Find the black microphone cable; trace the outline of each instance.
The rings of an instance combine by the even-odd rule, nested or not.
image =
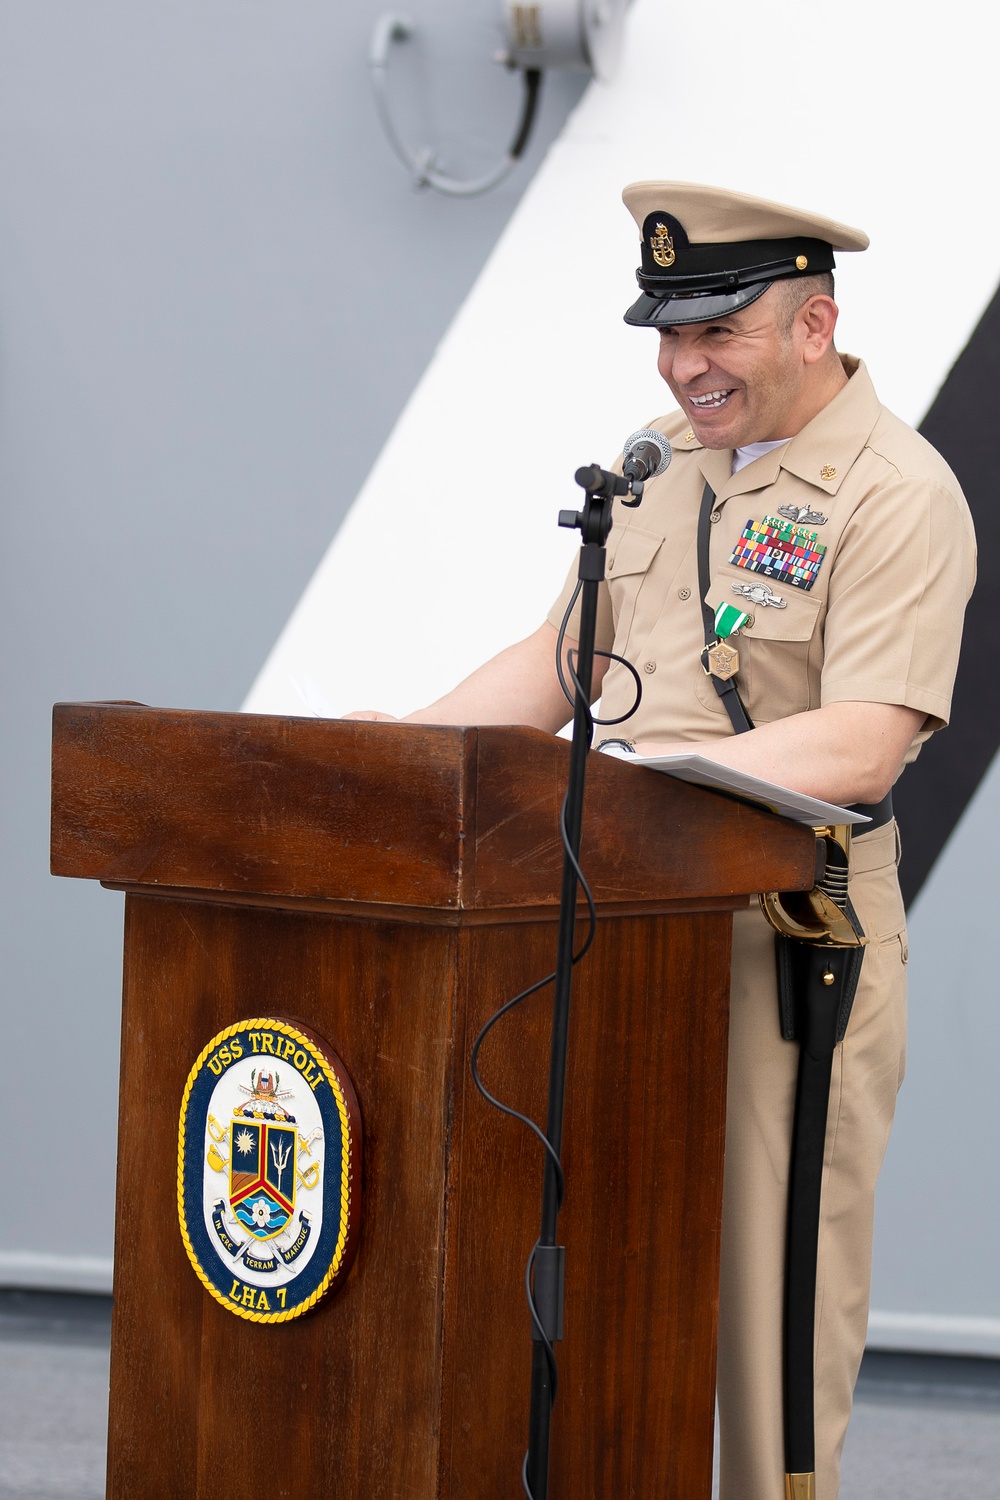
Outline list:
[[[522,1002],[555,981],[556,974],[555,969],[508,1000],[491,1015],[477,1034],[471,1052],[470,1064],[474,1085],[486,1102],[528,1128],[541,1143],[552,1165],[556,1179],[558,1205],[561,1210],[565,1189],[565,1176],[561,1160],[542,1128],[530,1117],[493,1095],[482,1080],[477,1061],[483,1042],[496,1024]],[[557,636],[556,671],[561,690],[574,711],[578,700],[583,703],[589,752],[595,726],[610,726],[620,724],[635,714],[641,702],[643,682],[633,665],[618,653],[596,649],[594,654],[623,665],[631,674],[635,688],[635,699],[627,712],[615,718],[602,719],[594,716],[574,666],[575,652],[568,651],[565,669],[563,662],[564,645],[569,621],[583,587],[579,580],[564,613]],[[559,822],[561,842],[588,908],[588,932],[571,960],[574,967],[583,959],[594,941],[597,922],[594,898],[581,866],[572,850],[567,823],[568,789],[561,806]],[[550,1401],[554,1405],[558,1384],[558,1370],[555,1351],[541,1321],[533,1291],[533,1270],[539,1243],[536,1239],[525,1266],[525,1291],[531,1321],[543,1348],[550,1378]],[[527,1452],[522,1467],[522,1483],[527,1500],[534,1500],[527,1478]]]

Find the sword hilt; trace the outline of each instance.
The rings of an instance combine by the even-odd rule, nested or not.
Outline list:
[[[823,872],[810,892],[764,892],[759,895],[760,906],[770,925],[781,935],[795,940],[832,948],[852,948],[865,946],[868,941],[849,902],[848,889],[851,825],[825,825],[813,829],[817,839],[823,846]]]

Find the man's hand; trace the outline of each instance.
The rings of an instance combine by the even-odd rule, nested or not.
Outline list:
[[[376,710],[362,710],[360,711],[352,711],[341,716],[343,719],[384,722],[399,722],[396,716]]]

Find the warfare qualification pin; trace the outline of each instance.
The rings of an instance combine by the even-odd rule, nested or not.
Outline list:
[[[787,504],[778,508],[777,514],[799,525],[807,526],[812,525],[819,526],[827,523],[826,515],[807,506],[799,507],[792,504]],[[828,478],[832,476],[823,476]]]
[[[204,1046],[187,1079],[179,1120],[177,1197],[181,1237],[195,1272],[212,1297],[234,1315],[262,1324],[285,1322],[309,1311],[346,1276],[354,1255],[360,1216],[361,1121],[353,1088],[340,1059],[303,1027],[277,1018],[257,1018],[227,1027]]]
[[[751,585],[744,583],[731,585],[733,591],[738,593],[756,606],[765,607],[786,608],[786,602],[783,597],[774,593],[767,584],[762,582]]]

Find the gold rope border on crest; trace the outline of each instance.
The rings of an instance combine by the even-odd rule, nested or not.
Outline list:
[[[336,1278],[347,1242],[350,1207],[352,1141],[348,1111],[339,1081],[327,1059],[312,1040],[291,1024],[275,1018],[252,1018],[231,1025],[215,1036],[202,1050],[189,1073],[182,1098],[179,1119],[177,1197],[179,1226],[186,1253],[200,1281],[217,1302],[231,1313],[248,1321],[267,1324],[288,1321],[306,1313],[318,1302]],[[184,1160],[187,1108],[191,1091],[208,1055],[227,1039],[245,1030],[266,1028],[296,1039],[321,1068],[331,1086],[341,1120],[340,1220],[338,1237],[332,1261],[321,1283],[308,1298],[293,1309],[272,1313],[250,1311],[220,1293],[202,1268],[192,1244],[186,1221],[184,1203]]]

